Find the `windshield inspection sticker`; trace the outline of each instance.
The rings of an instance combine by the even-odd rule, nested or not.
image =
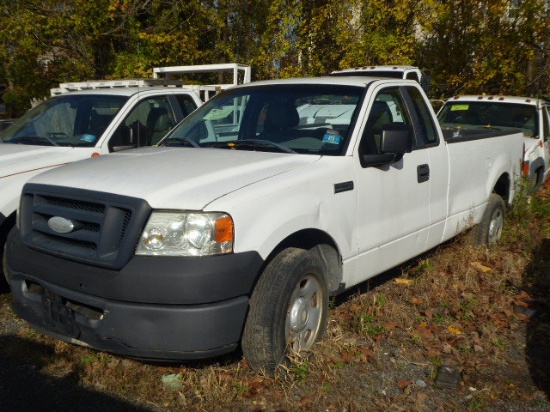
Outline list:
[[[233,112],[233,108],[231,105],[230,107],[226,107],[221,109],[212,109],[209,113],[204,116],[204,120],[219,120],[223,119]]]
[[[451,111],[465,111],[469,109],[469,104],[456,104],[451,106]]]
[[[95,141],[97,136],[89,134],[84,134],[81,138],[80,140],[83,141],[90,143],[96,142]]]
[[[335,130],[330,129],[325,132],[325,133],[322,140],[323,143],[334,144],[336,145],[341,143],[342,139],[342,138],[339,134],[339,132]]]

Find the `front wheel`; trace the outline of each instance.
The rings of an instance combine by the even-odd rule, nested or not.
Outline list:
[[[312,252],[295,248],[288,248],[279,253],[267,266],[251,296],[249,313],[243,334],[242,343],[243,354],[252,369],[270,374],[274,373],[277,367],[289,353],[298,353],[309,350],[322,336],[326,327],[328,308],[328,287],[325,273],[319,260]]]
[[[504,225],[504,222],[506,214],[506,208],[503,200],[499,195],[492,193],[489,198],[488,204],[481,221],[477,228],[477,243],[489,245],[495,243],[500,239]]]

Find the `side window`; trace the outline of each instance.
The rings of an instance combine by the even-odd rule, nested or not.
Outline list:
[[[417,73],[415,72],[410,72],[406,74],[406,79],[409,79],[414,80],[418,82],[420,82],[420,80]]]
[[[114,133],[109,144],[110,151],[115,151],[130,148],[149,146],[157,144],[168,132],[175,125],[176,121],[166,97],[162,96],[157,96],[140,101],[132,110]]]
[[[543,132],[544,140],[549,140],[550,138],[550,133],[549,118],[548,107],[544,106],[543,117]]]
[[[186,94],[176,94],[175,96],[180,107],[182,112],[183,116],[186,117],[193,111],[198,107],[192,97]]]
[[[418,126],[416,130],[418,146],[422,147],[426,146],[437,145],[439,141],[434,122],[426,103],[419,90],[413,87],[407,87],[406,89],[411,99],[413,107],[418,117]]]
[[[402,96],[398,87],[393,87],[382,90],[376,97],[369,114],[360,144],[360,152],[363,154],[380,154],[380,140],[384,126],[395,124],[400,124],[411,125],[411,120]]]

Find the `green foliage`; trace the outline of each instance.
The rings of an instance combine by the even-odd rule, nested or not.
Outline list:
[[[21,87],[18,87],[12,90],[7,90],[3,95],[3,99],[6,105],[8,118],[14,118],[20,116],[26,112],[31,106],[31,102],[32,96],[30,91],[25,89]]]
[[[305,381],[310,373],[310,368],[311,364],[307,361],[301,361],[299,362],[294,362],[291,364],[291,368],[290,368],[293,374],[293,375],[297,381]]]
[[[235,61],[252,65],[254,79],[324,75],[340,68],[377,64],[409,64],[419,66],[432,77],[432,97],[448,97],[460,93],[497,93],[538,97],[550,95],[550,74],[547,69],[550,59],[550,35],[546,29],[550,21],[550,13],[544,0],[513,2],[506,0],[480,0],[465,2],[461,0],[441,0],[388,2],[383,0],[353,0],[345,2],[330,0],[299,1],[295,0],[218,0],[175,2],[132,0],[26,0],[0,0],[0,81],[12,91],[7,94],[8,109],[16,116],[27,108],[29,99],[48,96],[48,90],[59,82],[95,79],[150,77],[152,68],[158,66],[215,63]]]

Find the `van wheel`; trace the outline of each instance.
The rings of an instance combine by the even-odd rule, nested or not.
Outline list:
[[[489,245],[495,243],[500,239],[504,225],[506,213],[505,205],[503,200],[499,195],[492,193],[489,198],[488,204],[481,221],[477,228],[477,243]]]
[[[244,356],[251,368],[272,375],[288,354],[306,352],[323,334],[327,324],[328,302],[328,286],[323,267],[318,258],[311,252],[296,248],[289,248],[282,251],[269,263],[253,291],[250,301],[250,306],[241,344]]]

